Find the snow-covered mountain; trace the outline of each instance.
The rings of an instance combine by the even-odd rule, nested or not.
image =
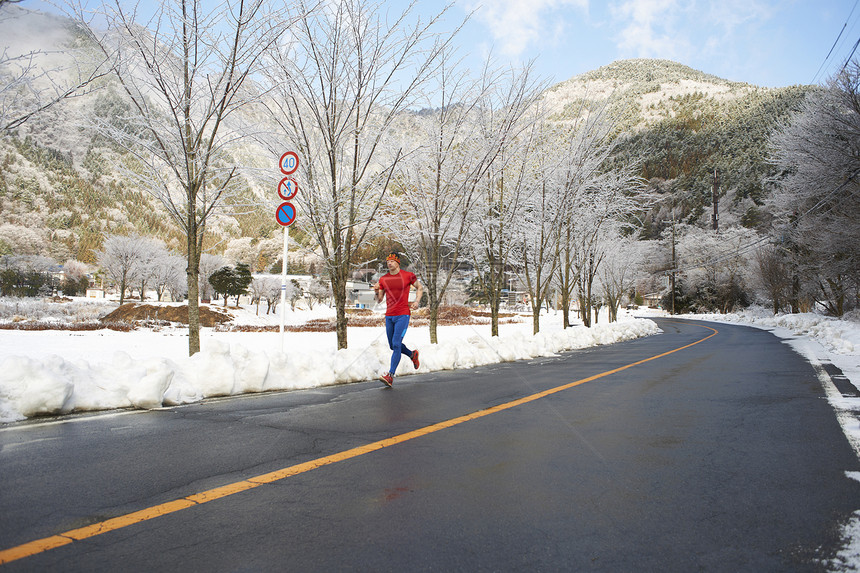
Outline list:
[[[658,193],[676,194],[687,222],[701,222],[707,213],[715,168],[719,172],[725,224],[757,226],[767,219],[761,203],[768,192],[761,182],[768,173],[766,142],[771,131],[794,110],[812,86],[771,89],[730,82],[670,61],[638,59],[615,62],[548,88],[543,96],[554,122],[573,122],[582,112],[583,104],[606,103],[608,112],[617,120],[616,136],[622,138],[617,158],[641,161],[642,175]],[[97,91],[84,97],[73,98],[38,115],[0,139],[0,253],[41,254],[62,261],[72,258],[91,263],[105,233],[133,231],[165,240],[173,249],[182,250],[182,236],[152,196],[121,178],[114,165],[123,158],[111,144],[88,129],[84,118],[91,113],[109,118],[127,104],[106,78]],[[73,26],[61,18],[7,4],[0,13],[0,46],[12,55],[38,49],[47,52],[40,64],[56,67],[67,64],[63,58],[69,46],[82,46]],[[219,217],[207,231],[209,251],[219,251],[233,240],[248,236],[254,241],[274,236],[278,228],[271,211],[271,204],[250,184],[241,211]],[[659,232],[660,212],[644,221],[647,237]],[[403,118],[401,126],[418,125],[420,111]],[[265,165],[266,157],[254,162]]]

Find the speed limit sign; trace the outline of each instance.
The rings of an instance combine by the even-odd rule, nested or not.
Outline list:
[[[286,175],[291,175],[298,169],[299,163],[299,159],[297,153],[293,151],[288,151],[281,156],[279,163],[281,171]]]

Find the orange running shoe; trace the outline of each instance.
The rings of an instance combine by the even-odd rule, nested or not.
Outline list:
[[[378,378],[389,387],[389,388],[393,386],[393,376],[389,373],[385,373]]]
[[[412,353],[411,360],[415,369],[418,369],[420,364],[419,361],[419,351],[417,350],[413,350]]]

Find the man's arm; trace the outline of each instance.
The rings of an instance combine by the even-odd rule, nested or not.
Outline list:
[[[384,295],[384,290],[381,288],[379,283],[377,283],[371,286],[374,291],[377,302],[382,302]]]
[[[423,286],[417,279],[413,286],[415,286],[416,290],[416,296],[415,301],[410,304],[410,309],[417,310],[420,304],[423,294]]]

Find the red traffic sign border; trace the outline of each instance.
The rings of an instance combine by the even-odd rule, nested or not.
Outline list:
[[[277,192],[280,198],[286,201],[293,199],[298,193],[298,183],[295,178],[291,177],[284,177],[280,182],[277,188]],[[294,185],[293,186],[293,192],[285,194],[281,191],[284,184],[289,181],[292,181]]]
[[[276,221],[281,225],[285,227],[291,225],[295,220],[297,212],[295,206],[289,202],[284,202],[276,209]],[[283,219],[281,217],[283,211]],[[292,214],[290,215],[290,210]]]
[[[286,175],[290,175],[296,172],[299,166],[299,158],[296,152],[292,151],[288,151],[282,155],[279,161],[279,165],[281,172]],[[284,161],[288,156],[294,158],[295,163],[292,169],[288,170],[284,169]]]

